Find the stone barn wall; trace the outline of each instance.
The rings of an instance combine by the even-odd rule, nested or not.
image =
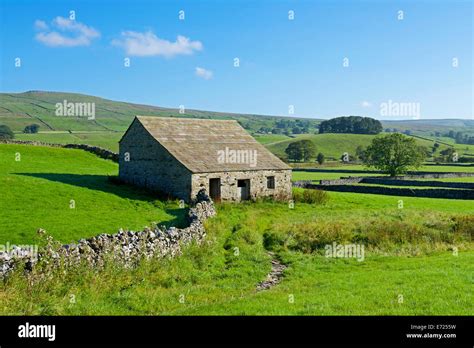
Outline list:
[[[119,155],[119,177],[121,181],[131,184],[167,194],[174,197],[188,201],[190,200],[191,184],[191,172],[178,161],[143,128],[140,123],[135,121],[121,141]],[[126,160],[126,153],[129,153],[129,161]]]
[[[221,201],[232,201],[236,202],[240,201],[239,192],[237,185],[237,181],[243,179],[250,179],[250,199],[254,200],[260,197],[272,197],[278,200],[290,200],[292,191],[291,176],[291,170],[260,170],[256,171],[235,171],[227,172],[201,173],[192,175],[192,189],[191,196],[195,196],[203,187],[209,193],[209,179],[214,178],[220,178],[221,184]],[[267,176],[275,176],[275,188],[271,189],[267,188]]]

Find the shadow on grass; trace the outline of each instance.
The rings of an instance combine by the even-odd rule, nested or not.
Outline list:
[[[171,220],[159,222],[166,227],[174,226],[179,228],[186,227],[187,223],[186,217],[188,209],[172,208],[166,202],[171,197],[166,197],[159,193],[151,191],[145,189],[124,184],[119,184],[112,181],[109,176],[105,175],[71,174],[55,173],[13,173],[16,175],[28,176],[85,188],[108,193],[127,199],[147,202],[166,212],[168,214],[175,217]]]

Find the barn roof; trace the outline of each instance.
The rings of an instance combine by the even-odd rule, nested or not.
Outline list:
[[[159,117],[137,116],[136,120],[164,147],[178,160],[193,173],[257,170],[273,170],[290,169],[290,167],[270,152],[250,135],[234,120],[217,120],[189,118]]]

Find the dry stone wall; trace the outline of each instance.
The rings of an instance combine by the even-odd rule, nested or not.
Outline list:
[[[345,184],[346,185],[320,185],[304,182],[297,182],[293,186],[309,189],[319,189],[327,191],[348,192],[372,194],[376,194],[396,196],[422,197],[431,198],[463,199],[468,200],[474,200],[474,190],[466,189],[447,189],[429,188],[423,189],[403,188],[380,186],[369,186]]]
[[[426,179],[458,178],[467,177],[473,177],[474,173],[466,172],[455,172],[453,173],[433,173],[429,174],[407,175],[393,177],[381,176],[370,176],[348,177],[341,177],[340,179],[320,180],[320,185],[340,185],[360,183],[368,183],[386,185],[402,185],[406,184],[410,186],[438,186],[458,188],[472,188],[471,184],[458,183],[462,185],[455,184],[451,185],[441,182],[428,181],[424,182],[415,180]]]
[[[15,144],[37,146],[41,146],[61,148],[68,148],[79,149],[87,151],[92,153],[102,158],[111,160],[118,163],[118,154],[106,149],[100,147],[83,144],[59,144],[36,141],[7,140],[0,140],[0,143],[9,144]]]
[[[31,270],[43,259],[47,259],[53,268],[57,266],[72,267],[85,263],[94,267],[99,267],[109,260],[125,267],[130,267],[136,264],[139,260],[165,256],[174,257],[180,254],[183,247],[193,242],[200,243],[206,236],[204,221],[216,214],[214,204],[205,191],[201,190],[196,197],[194,205],[188,211],[189,226],[182,229],[171,227],[167,229],[158,227],[145,229],[141,231],[127,231],[121,230],[115,234],[103,234],[87,239],[81,239],[78,243],[65,245],[55,249],[49,244],[37,254],[30,249],[15,248],[9,252],[0,252],[0,278],[4,277],[17,267],[23,267],[27,270]]]

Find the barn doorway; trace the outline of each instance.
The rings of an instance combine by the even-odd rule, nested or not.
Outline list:
[[[243,180],[238,180],[237,185],[238,187],[240,200],[249,200],[250,198],[250,181],[249,179],[245,179]]]
[[[209,180],[209,189],[210,197],[211,197],[213,201],[218,202],[221,200],[221,185],[220,178],[214,178]]]

